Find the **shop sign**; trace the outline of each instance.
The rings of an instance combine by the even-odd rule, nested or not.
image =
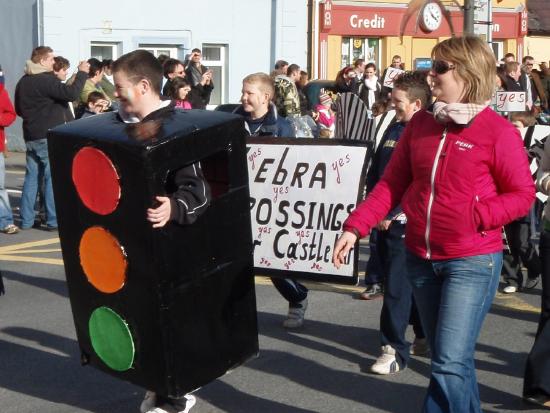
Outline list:
[[[324,4],[323,2],[322,16],[322,20],[323,24],[322,23],[323,30],[327,30],[331,29],[332,25],[332,0],[326,0]]]

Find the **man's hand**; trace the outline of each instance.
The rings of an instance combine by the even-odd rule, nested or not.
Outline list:
[[[88,73],[89,72],[90,64],[86,61],[81,61],[78,66],[78,70],[81,71]]]
[[[159,228],[164,226],[169,221],[171,214],[171,207],[170,198],[161,196],[157,196],[156,199],[160,204],[160,206],[154,209],[152,208],[147,209],[147,220],[153,223],[153,228]]]
[[[354,245],[357,240],[357,236],[352,232],[344,231],[336,243],[334,251],[332,260],[334,265],[339,269],[344,262],[346,257],[350,250]]]
[[[381,220],[377,225],[377,229],[381,231],[387,231],[389,228],[392,222],[391,220]]]

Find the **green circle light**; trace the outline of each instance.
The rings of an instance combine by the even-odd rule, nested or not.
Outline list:
[[[93,311],[89,321],[89,332],[92,345],[96,353],[107,366],[116,371],[125,371],[131,368],[134,360],[135,350],[133,339],[127,324],[118,314],[108,307],[100,307]]]

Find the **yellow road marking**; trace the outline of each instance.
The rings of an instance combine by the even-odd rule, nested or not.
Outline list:
[[[4,253],[35,247],[49,245],[59,243],[59,238],[56,238],[37,241],[28,242],[17,244],[12,244],[4,247],[0,247],[0,254],[6,254]]]
[[[0,255],[0,261],[24,262],[35,263],[45,264],[58,265],[63,265],[63,259],[52,259],[48,258],[30,257],[21,256],[5,255]]]
[[[59,243],[59,237],[50,239],[28,242],[0,247],[0,261],[25,262],[63,266],[63,259],[37,257],[18,255],[20,254],[61,253],[61,248],[33,248],[46,246]],[[527,303],[516,295],[509,295],[497,293],[493,305],[498,308],[538,314],[541,309],[528,303]],[[364,290],[364,286],[358,286],[342,285],[325,283],[302,281],[302,283],[312,290],[338,293],[343,294],[358,294]],[[255,283],[259,285],[271,285],[269,277],[259,275],[255,277]],[[365,271],[360,271],[358,275],[363,276]]]

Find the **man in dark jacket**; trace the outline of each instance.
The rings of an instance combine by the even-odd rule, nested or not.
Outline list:
[[[195,47],[192,51],[185,73],[188,80],[192,86],[192,90],[188,98],[193,109],[205,109],[210,102],[210,98],[214,85],[212,78],[212,71],[205,66],[201,64],[202,54],[201,50]]]
[[[81,62],[78,67],[78,72],[73,83],[69,85],[63,83],[53,74],[54,55],[53,50],[46,46],[39,46],[33,50],[31,57],[26,64],[25,74],[18,82],[15,93],[15,108],[18,115],[23,118],[23,132],[26,145],[26,171],[21,200],[21,229],[28,229],[33,226],[35,215],[34,207],[39,183],[39,177],[44,177],[44,200],[46,212],[46,229],[51,230],[57,229],[57,222],[51,180],[46,134],[49,129],[74,119],[67,103],[77,100],[88,76],[89,66],[88,62]]]

